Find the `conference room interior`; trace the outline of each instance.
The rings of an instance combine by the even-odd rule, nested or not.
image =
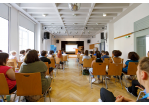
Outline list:
[[[135,52],[139,57],[138,62],[144,57],[149,57],[149,7],[149,3],[120,3],[111,3],[110,2],[104,3],[0,3],[0,53],[8,53],[10,58],[12,52],[16,52],[15,56],[18,60],[14,62],[10,59],[6,62],[5,66],[12,68],[15,74],[16,89],[13,93],[9,94],[9,87],[6,83],[8,77],[5,73],[1,73],[2,69],[0,67],[0,79],[5,79],[0,81],[0,102],[28,102],[27,96],[32,96],[33,102],[104,102],[101,97],[101,89],[105,89],[112,93],[116,97],[114,103],[118,97],[119,94],[130,99],[137,101],[145,96],[144,88],[142,88],[142,85],[136,86],[137,90],[137,97],[130,92],[128,92],[127,87],[131,87],[133,82],[132,81],[138,80],[136,72],[138,63],[134,63],[133,73],[128,74],[122,71],[124,66],[129,59],[128,54],[131,52]],[[20,72],[25,64],[25,60],[23,61],[19,60],[22,55],[20,53],[21,50],[25,50],[24,59],[27,59],[27,55],[31,51],[35,50],[40,53],[37,54],[40,61],[43,56],[41,52],[46,51],[46,58],[50,59],[50,64],[46,62],[44,64],[47,68],[45,74],[45,78],[50,78],[50,85],[44,94],[42,91],[42,82],[40,84],[32,82],[36,80],[35,78],[29,81],[29,85],[24,86],[28,89],[21,88],[20,84],[16,84],[22,82],[22,85],[27,83],[27,81],[22,81],[31,74],[40,76],[37,80],[42,81],[42,73],[41,75],[36,72],[30,74],[26,72],[27,74]],[[120,69],[121,71],[119,75],[115,71],[115,75],[105,70],[112,70],[109,65],[112,65],[111,60],[115,57],[114,50],[122,53],[119,57],[123,61],[118,64],[122,65]],[[98,75],[91,76],[90,68],[99,70],[93,66],[94,60],[97,64],[97,52],[101,55],[102,63],[106,65],[104,70],[105,74],[101,74],[98,79]],[[89,55],[91,62],[89,63],[88,59],[86,60],[82,57]],[[102,58],[106,53],[104,52],[108,52],[108,58]],[[24,78],[18,78],[20,73]],[[34,101],[34,98],[39,98],[38,100]],[[53,57],[48,57],[50,53]],[[52,72],[49,71],[52,66]],[[50,51],[54,51],[52,55]],[[58,61],[59,55],[60,51],[60,58]],[[87,75],[84,71],[87,70]],[[83,51],[85,54],[81,55]],[[14,64],[12,66],[10,62]],[[39,85],[39,88],[35,87]],[[31,49],[27,52],[26,50]],[[112,63],[116,65],[117,63]],[[85,55],[87,51],[87,55]]]

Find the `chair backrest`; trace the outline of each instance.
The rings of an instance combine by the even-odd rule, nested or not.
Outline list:
[[[129,62],[127,73],[129,75],[136,75],[137,68],[138,64],[138,62]]]
[[[50,67],[56,68],[55,67],[55,60],[53,58],[49,60],[51,61]]]
[[[61,56],[61,60],[63,63],[63,56]]]
[[[83,62],[83,67],[91,67],[92,59],[91,58],[89,59],[84,59]]]
[[[93,65],[93,71],[92,75],[106,75],[106,63],[100,63],[94,62]]]
[[[120,76],[122,72],[123,64],[121,63],[110,63],[109,66],[108,75],[119,75]]]
[[[9,95],[9,88],[4,74],[2,73],[0,73],[0,95]]]
[[[21,65],[23,62],[18,62],[18,67],[20,70]]]
[[[8,66],[12,67],[12,68],[15,73],[15,69],[14,62],[7,62],[6,66]]]
[[[96,57],[94,56],[93,55],[91,59],[93,60],[91,61],[95,60]]]
[[[67,61],[67,55],[64,55],[63,57],[63,61]]]
[[[84,62],[82,60],[83,56],[80,56],[79,63],[82,64]]]
[[[49,66],[48,62],[43,62],[46,64],[47,68],[46,75],[49,75]]]
[[[56,64],[60,64],[61,58],[56,57]]]
[[[17,96],[22,96],[37,95],[42,95],[42,87],[41,80],[41,76],[40,72],[36,73],[15,73],[17,88]]]
[[[113,63],[122,63],[122,59],[117,57],[114,57],[113,59]]]
[[[108,65],[110,64],[110,58],[104,58],[104,64],[105,62],[107,66]]]
[[[77,54],[77,58],[80,58],[80,54]]]
[[[15,69],[16,67],[17,69],[17,64],[16,59],[9,59],[8,62],[14,62]]]

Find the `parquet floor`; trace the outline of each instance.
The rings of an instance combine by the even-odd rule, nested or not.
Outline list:
[[[76,60],[76,58],[70,58],[68,63],[69,64],[65,66],[65,70],[63,72],[63,69],[58,69],[58,75],[56,72],[56,77],[54,77],[54,82],[52,81],[51,87],[52,85],[51,96],[51,101],[54,102],[98,102],[98,100],[100,97],[100,90],[102,87],[106,88],[105,83],[106,82],[98,84],[96,81],[93,85],[92,84],[93,89],[91,89],[91,86],[89,82],[89,76],[82,76],[81,72],[81,68],[78,67]],[[121,85],[118,81],[118,79],[116,83],[115,84],[115,79],[113,78],[110,80],[108,80],[108,90],[112,92],[115,96],[122,95],[129,98],[136,100],[137,98],[130,94],[125,90],[124,83],[125,83],[123,80],[123,90],[121,86]],[[46,98],[47,103],[49,101],[48,94]],[[45,100],[41,99],[40,102],[42,102]],[[97,76],[95,76],[95,77],[97,81]],[[131,84],[127,84],[128,86]]]

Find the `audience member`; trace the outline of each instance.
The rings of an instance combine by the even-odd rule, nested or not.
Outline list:
[[[7,62],[9,57],[9,54],[5,53],[1,52],[3,53],[0,53],[0,73],[3,73],[5,76],[7,83],[8,83],[9,91],[10,94],[15,91],[16,91],[17,87],[16,86],[16,82],[15,73],[11,67],[7,66],[6,65]],[[2,89],[1,91],[3,91]]]
[[[92,57],[88,56],[88,49],[87,51],[86,49],[85,54],[82,59],[82,61],[85,59],[90,59]]]
[[[109,56],[109,52],[107,51],[105,51],[106,55]]]
[[[14,51],[10,51],[10,54],[9,59],[16,59],[16,62],[18,62],[18,60],[16,56],[16,51],[12,50]]]
[[[138,82],[146,89],[146,93],[148,93],[141,99],[137,100],[137,102],[149,102],[149,85],[148,87],[149,79],[149,59],[148,57],[144,57],[144,58],[140,60],[138,65],[136,74],[138,79]],[[101,100],[104,102],[115,102],[113,101],[118,102],[135,102],[135,101],[129,98],[124,97],[123,95],[118,95],[120,96],[115,97],[112,92],[109,91],[104,88],[101,88],[100,93]]]
[[[52,50],[50,50],[48,57],[50,58],[54,58],[54,51]]]
[[[79,50],[77,54],[81,54],[81,52]]]
[[[93,71],[93,63],[98,62],[104,62],[101,60],[101,56],[100,52],[97,52],[96,55],[96,60],[93,60],[91,65],[91,69],[90,67],[89,71],[92,78],[92,82],[91,80],[92,83],[96,81],[95,80],[94,75],[92,75]],[[100,77],[101,76],[97,75],[98,79],[98,83],[101,83],[102,81],[101,82]]]
[[[45,93],[46,90],[49,89],[51,82],[51,78],[46,77],[47,65],[46,67],[45,63],[39,60],[37,51],[35,50],[29,50],[26,54],[24,61],[21,66],[19,72],[22,73],[33,73],[40,72],[41,74],[42,91],[42,93]],[[32,101],[33,96],[25,96],[26,100],[28,101]],[[33,100],[37,100],[41,97],[37,97],[38,98]]]
[[[102,54],[106,52],[104,51],[103,49],[101,52],[101,57],[104,55]]]
[[[95,51],[94,56],[96,56],[96,53],[99,51]]]
[[[26,53],[32,49],[26,49],[25,53],[26,51]]]
[[[0,54],[2,51],[3,50],[0,50]]]
[[[93,51],[90,51],[90,54],[91,58],[94,56]]]
[[[110,59],[110,63],[122,63],[122,59],[120,57],[122,54],[122,52],[118,50],[113,50],[112,53],[112,59]]]
[[[80,57],[81,56],[85,55],[84,54],[84,51],[81,51]]]
[[[21,56],[20,57],[20,61],[23,62],[25,57],[25,50],[21,50],[20,52]]]
[[[104,62],[104,58],[110,58],[108,55],[107,56],[105,51],[102,51],[102,55],[101,60],[102,58]]]
[[[61,50],[59,50],[57,56],[59,58],[61,58],[61,60],[59,65],[58,66],[59,70],[60,68],[60,64],[62,65],[62,69],[63,68],[62,55]]]

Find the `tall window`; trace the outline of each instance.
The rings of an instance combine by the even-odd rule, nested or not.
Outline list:
[[[34,49],[34,32],[32,32],[24,28],[19,26],[19,50],[25,50],[29,48],[32,49]]]
[[[5,19],[0,17],[0,50],[2,50],[4,52],[8,53],[8,20]]]

